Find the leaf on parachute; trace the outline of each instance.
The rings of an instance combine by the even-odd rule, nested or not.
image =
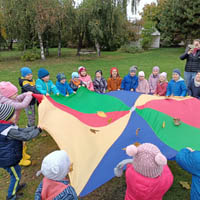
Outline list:
[[[182,187],[188,190],[190,189],[190,186],[188,182],[181,181],[179,182]]]
[[[91,132],[95,134],[98,132],[99,132],[99,130],[91,129],[90,130]]]
[[[181,122],[179,118],[175,118],[173,119],[174,121],[174,125],[179,126],[181,125]]]
[[[166,123],[164,122],[166,121],[163,121],[162,128],[165,128]]]
[[[137,147],[141,145],[139,142],[136,142],[132,145],[135,145]],[[125,148],[121,149],[125,151],[127,149]]]
[[[137,128],[136,131],[136,136],[138,136],[140,129],[141,128]]]
[[[72,172],[73,170],[73,163],[71,163],[69,170],[69,172]]]
[[[108,123],[111,123],[112,122],[112,118],[109,118],[108,121]]]
[[[97,111],[97,115],[100,117],[106,118],[108,116],[102,111]]]

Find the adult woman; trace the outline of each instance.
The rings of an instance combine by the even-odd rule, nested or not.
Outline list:
[[[193,45],[189,45],[184,54],[180,56],[181,61],[182,60],[186,59],[187,60],[186,62],[184,76],[186,83],[187,88],[188,86],[191,81],[195,76],[198,70],[199,72],[200,70],[200,41],[199,39],[195,39],[193,42]]]
[[[200,71],[198,72],[197,73],[194,79],[193,78],[188,87],[188,95],[195,97],[199,99],[200,99]]]

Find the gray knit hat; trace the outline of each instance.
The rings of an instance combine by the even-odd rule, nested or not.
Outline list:
[[[130,72],[135,72],[136,74],[138,67],[137,66],[133,66],[131,67],[130,68]]]
[[[154,145],[150,143],[144,143],[137,147],[135,145],[131,145],[126,148],[126,152],[129,156],[133,156],[133,166],[135,170],[136,171],[144,176],[148,177],[153,178],[157,177],[161,175],[163,170],[163,166],[167,164],[167,160],[165,156],[160,152],[159,148]]]
[[[9,105],[5,104],[0,104],[0,120],[7,121],[12,118],[15,112],[15,108]]]

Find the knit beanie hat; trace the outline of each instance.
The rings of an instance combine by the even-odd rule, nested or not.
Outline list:
[[[18,90],[16,86],[9,82],[2,81],[1,83],[0,81],[0,94],[8,98],[14,95],[18,92]]]
[[[78,69],[78,73],[81,74],[81,72],[85,70],[86,72],[86,68],[82,66],[81,65]]]
[[[130,72],[135,72],[136,74],[137,70],[137,66],[133,66],[131,67],[130,68]]]
[[[166,158],[160,151],[156,146],[150,143],[145,143],[143,144],[142,144],[137,147],[135,145],[131,145],[126,148],[126,152],[129,156],[133,156],[133,166],[135,170],[136,171],[144,176],[151,178],[153,178],[157,177],[161,175],[163,170],[163,166],[167,164],[167,160]]]
[[[117,75],[118,73],[118,69],[116,67],[112,67],[114,68],[111,68],[110,73],[110,75],[112,75],[112,71],[115,70],[117,71]]]
[[[15,108],[7,104],[0,104],[0,120],[7,121],[12,118],[15,112]]]
[[[77,78],[79,78],[79,74],[77,72],[73,72],[71,76],[72,76],[72,79]]]
[[[49,154],[43,159],[40,172],[39,170],[36,175],[38,176],[42,173],[45,177],[52,180],[59,181],[64,179],[68,173],[70,169],[70,162],[69,158],[67,154],[64,150],[58,150]]]
[[[140,76],[145,77],[145,73],[142,71],[141,70],[138,74],[138,76]]]
[[[21,68],[20,72],[21,70],[21,75],[22,77],[26,77],[28,74],[32,74],[32,70],[28,67],[25,67]]]
[[[99,72],[102,76],[103,74],[102,70],[98,70],[95,72],[95,76],[97,72],[98,73]]]
[[[158,71],[159,73],[160,69],[159,66],[154,66],[152,71]]]
[[[167,73],[165,72],[163,72],[159,75],[165,78],[166,80],[167,78]]]
[[[39,79],[41,79],[49,75],[49,73],[46,69],[42,68],[41,67],[38,71],[38,75]]]
[[[174,69],[173,72],[174,73],[179,74],[177,75],[181,76],[181,73],[179,69]]]
[[[66,77],[64,73],[58,73],[56,77],[59,82],[64,79],[66,79]]]

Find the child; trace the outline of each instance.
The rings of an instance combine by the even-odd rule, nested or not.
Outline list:
[[[139,79],[138,83],[138,87],[136,88],[136,92],[147,94],[149,93],[149,86],[148,82],[145,78],[145,73],[142,71],[141,70],[138,74]]]
[[[149,84],[150,90],[150,94],[154,94],[156,90],[157,84],[159,80],[159,72],[160,70],[158,66],[154,66],[156,67],[153,67],[152,73],[149,78]]]
[[[16,116],[15,112],[15,108],[9,105],[5,104],[0,104],[0,168],[4,168],[10,175],[10,183],[8,191],[7,200],[10,199],[15,200],[18,192],[26,185],[24,184],[20,185],[21,175],[21,169],[19,165],[19,163],[22,158],[22,152],[23,142],[21,141],[26,141],[30,140],[35,137],[38,136],[41,131],[41,129],[36,127],[20,128],[18,128],[15,124],[14,125]]]
[[[59,91],[60,94],[64,96],[67,96],[75,92],[73,90],[66,81],[66,75],[65,77],[64,73],[58,73],[57,75],[57,79],[56,86]]]
[[[35,194],[35,200],[43,200],[47,199],[52,200],[52,199],[57,200],[78,200],[78,198],[75,191],[66,178],[66,177],[70,170],[70,162],[69,158],[67,154],[64,150],[58,150],[51,153],[44,158],[42,162],[41,170],[36,173],[38,177],[41,173],[45,176],[44,177],[42,181],[38,187]]]
[[[131,91],[135,91],[138,85],[138,77],[136,75],[137,70],[137,66],[132,66],[130,69],[130,73],[124,77],[121,84],[121,88],[122,90]]]
[[[86,69],[86,68],[82,66],[78,68],[79,77],[79,81],[80,80],[86,85],[89,90],[94,91],[93,83],[91,77],[87,74]]]
[[[185,148],[181,150],[180,151],[176,156],[176,161],[183,169],[192,174],[192,181],[190,197],[191,196],[190,200],[199,200],[200,196],[200,151],[194,151],[193,149],[189,148]]]
[[[69,84],[72,89],[76,92],[77,91],[79,87],[82,87],[80,86],[86,87],[86,85],[80,80],[79,79],[79,74],[77,72],[73,72],[72,75],[72,79],[71,79]]]
[[[129,159],[125,160],[118,164],[114,171],[116,176],[121,176],[123,172],[123,166],[126,165],[126,180],[127,188],[125,198],[125,200],[162,200],[164,194],[168,191],[171,186],[173,182],[173,176],[167,164],[167,160],[165,157],[155,145],[149,143],[145,143],[136,147],[135,145],[131,145],[126,148],[126,152],[129,156],[133,156],[133,159]]]
[[[55,85],[53,83],[50,79],[49,73],[46,69],[42,68],[41,67],[38,71],[38,78],[36,82],[36,88],[41,94],[49,96],[52,93],[58,95],[59,95],[59,92]]]
[[[120,90],[122,79],[119,75],[118,70],[117,68],[113,67],[112,69],[111,67],[110,74],[110,78],[108,78],[107,83],[108,91],[111,91]]]
[[[167,81],[167,74],[166,72],[162,72],[159,77],[159,81],[156,88],[155,95],[161,96],[165,96],[167,91],[168,82]]]
[[[107,84],[106,80],[102,77],[102,72],[101,70],[97,70],[95,73],[95,77],[96,76],[93,82],[94,90],[95,92],[100,93],[105,93],[107,88]]]
[[[35,84],[35,80],[33,78],[32,72],[30,68],[26,67],[22,67],[24,68],[21,68],[21,78],[19,78],[19,84],[21,88],[21,92],[24,93],[29,91],[37,94],[39,93],[36,89]],[[28,120],[28,127],[33,126],[35,126],[35,106],[36,102],[37,102],[35,98],[33,98],[29,105],[25,109]]]
[[[188,95],[192,96],[193,97],[200,99],[200,72],[198,72],[195,77],[193,80],[192,78],[192,80],[188,86]]]
[[[187,93],[187,89],[184,81],[181,77],[181,73],[179,69],[174,69],[173,72],[172,79],[168,84],[166,96],[168,97],[171,96],[178,96],[185,97]]]
[[[20,95],[18,95],[18,90],[12,83],[8,82],[6,82],[2,81],[1,83],[0,81],[0,104],[4,104],[4,103],[8,104],[12,106],[16,109],[16,122],[14,123],[17,123],[19,119],[20,112],[21,110],[27,108],[30,103],[32,99],[32,92],[27,92]]]

